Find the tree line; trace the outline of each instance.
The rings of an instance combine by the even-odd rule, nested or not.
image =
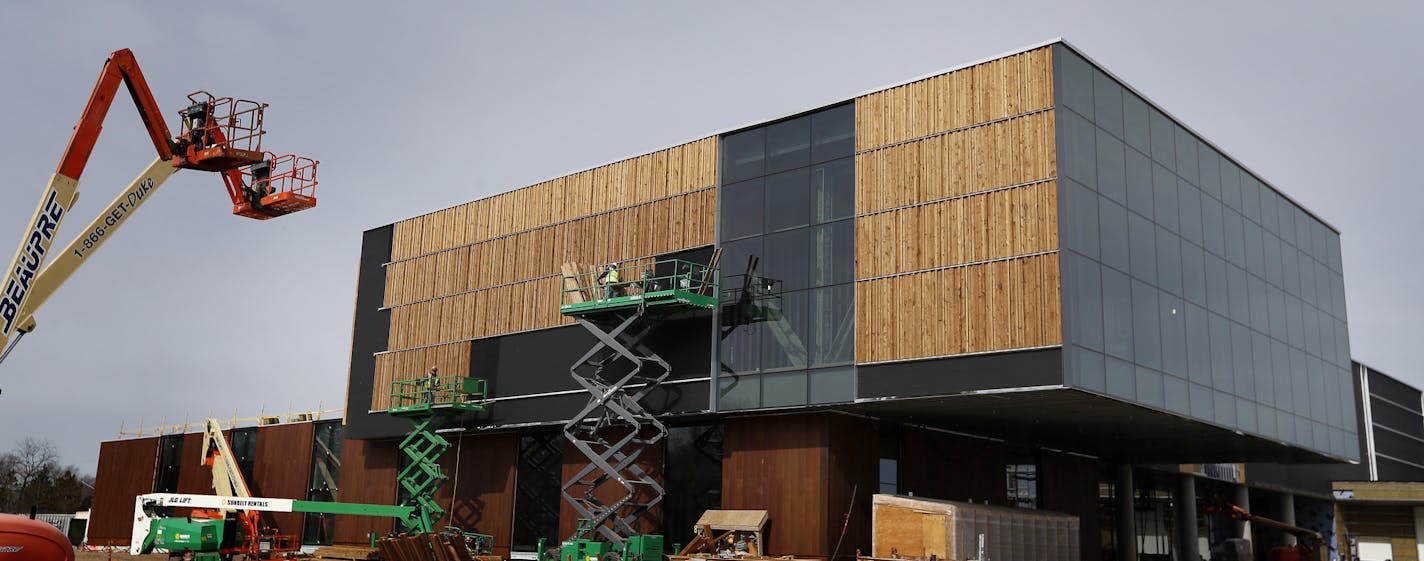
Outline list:
[[[71,513],[88,509],[91,504],[94,476],[82,473],[76,466],[60,466],[57,446],[45,439],[25,438],[12,450],[0,455],[0,512],[27,514],[33,509],[41,513]]]

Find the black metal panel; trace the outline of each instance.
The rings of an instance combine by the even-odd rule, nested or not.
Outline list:
[[[1370,399],[1372,421],[1377,427],[1382,426],[1417,438],[1424,439],[1424,417],[1417,413],[1399,405],[1392,401],[1386,401],[1374,394]]]
[[[1411,409],[1417,414],[1421,406],[1421,391],[1367,366],[1368,371],[1370,393]]]
[[[1395,461],[1388,458],[1378,457],[1377,472],[1379,481],[1398,481],[1417,482],[1424,481],[1424,470],[1416,466]],[[1365,477],[1357,480],[1365,480]]]
[[[1376,454],[1419,465],[1424,465],[1424,443],[1392,431],[1375,426],[1373,433]]]
[[[857,370],[857,398],[913,397],[952,394],[979,390],[1058,385],[1064,383],[1060,349],[1051,349],[874,365],[862,365]]]
[[[405,421],[383,414],[369,415],[376,363],[375,354],[387,349],[390,324],[389,310],[382,310],[386,279],[383,264],[389,260],[392,246],[393,226],[389,225],[366,231],[363,235],[362,247],[358,268],[358,280],[353,340],[348,383],[346,438],[359,439],[386,437],[407,433],[409,426]]]

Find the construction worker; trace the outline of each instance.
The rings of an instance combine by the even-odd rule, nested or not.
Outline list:
[[[432,366],[425,378],[424,382],[425,389],[423,402],[426,404],[432,404],[435,400],[435,390],[437,386],[439,376],[438,371],[438,367]]]
[[[605,300],[619,295],[620,291],[618,286],[619,280],[618,262],[610,262],[596,280],[603,286],[603,296]]]

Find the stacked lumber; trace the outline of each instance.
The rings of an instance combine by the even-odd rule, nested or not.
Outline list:
[[[364,561],[380,559],[376,549],[368,547],[341,545],[333,545],[319,548],[312,553],[312,558],[319,559],[349,561]]]

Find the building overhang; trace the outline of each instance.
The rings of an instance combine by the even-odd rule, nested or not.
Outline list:
[[[1061,386],[1036,387],[975,391],[956,394],[903,399],[887,398],[859,401],[847,409],[862,414],[934,428],[1002,439],[1010,442],[1096,456],[1107,460],[1135,463],[1224,463],[1249,462],[1294,463],[1347,463],[1351,460],[1123,401],[1084,390]]]

